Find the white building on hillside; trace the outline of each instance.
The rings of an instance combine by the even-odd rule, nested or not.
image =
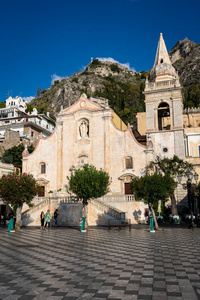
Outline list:
[[[31,141],[35,141],[41,133],[44,138],[50,136],[54,129],[54,124],[48,113],[47,115],[42,114],[38,114],[37,110],[38,109],[34,108],[31,114],[26,113],[25,111],[27,107],[26,102],[20,97],[14,97],[16,98],[9,97],[6,101],[6,107],[1,109],[0,110],[0,139],[3,140],[5,136],[5,131],[6,129],[18,132],[21,138],[26,138]]]

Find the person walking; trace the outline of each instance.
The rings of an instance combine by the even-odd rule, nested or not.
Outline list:
[[[58,215],[58,209],[56,209],[54,213],[54,218],[55,222],[54,226],[57,227],[58,217],[59,213]]]
[[[46,228],[47,226],[49,230],[50,226],[50,210],[47,210],[47,213],[45,215],[45,230]]]
[[[149,212],[148,210],[149,216],[150,228],[150,232],[153,233],[155,232],[154,227],[154,221],[152,209],[152,205],[153,204],[149,203]]]
[[[14,213],[15,212],[11,211],[8,216],[9,220],[8,228],[8,232],[9,232],[13,231],[14,225],[14,219],[13,221],[14,217]]]
[[[41,228],[39,229],[44,229],[44,227],[45,215],[43,211],[42,211],[40,215],[41,224]]]

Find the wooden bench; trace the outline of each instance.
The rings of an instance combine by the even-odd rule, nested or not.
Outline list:
[[[118,227],[118,230],[121,230],[123,226],[124,227],[129,227],[129,231],[131,231],[131,223],[130,219],[122,220],[118,220],[108,219],[108,224],[107,226],[108,230],[111,230],[112,227]]]

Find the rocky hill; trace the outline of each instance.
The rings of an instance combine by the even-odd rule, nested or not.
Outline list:
[[[77,101],[82,93],[86,93],[89,98],[91,96],[96,97],[102,97],[108,99],[111,107],[127,122],[131,122],[133,117],[133,113],[139,111],[144,111],[144,97],[142,93],[144,89],[144,83],[147,72],[142,72],[138,73],[128,70],[127,68],[115,63],[106,62],[102,62],[96,59],[89,64],[83,72],[80,71],[71,77],[60,81],[55,81],[53,86],[50,89],[41,91],[41,95],[33,100],[30,104],[37,107],[38,111],[41,112],[50,111],[52,117],[57,115],[63,105],[64,109]]]
[[[182,41],[180,41],[170,50],[169,54],[174,67],[175,67],[179,74],[181,83],[185,90],[185,104],[184,102],[185,107],[196,107],[200,106],[200,44],[196,44],[186,38]]]
[[[80,71],[76,74],[69,78],[54,82],[54,84],[50,89],[41,91],[41,94],[31,102],[31,106],[36,106],[40,113],[49,111],[52,117],[56,117],[62,106],[65,108],[77,101],[82,93],[86,93],[88,97],[102,97],[108,99],[110,105],[120,116],[126,123],[133,121],[133,116],[135,112],[144,111],[145,109],[143,93],[145,77],[150,73],[148,72],[142,71],[138,73],[127,69],[127,68],[118,64],[109,62],[103,62],[96,59],[89,64],[83,72]],[[185,96],[185,107],[189,107],[200,106],[200,46],[191,41],[186,38],[175,45],[169,53],[172,62],[179,74],[181,82],[184,88]]]

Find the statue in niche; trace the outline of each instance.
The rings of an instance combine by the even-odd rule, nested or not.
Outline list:
[[[85,120],[83,120],[80,125],[79,128],[80,137],[83,138],[89,137],[89,125],[87,121]]]

